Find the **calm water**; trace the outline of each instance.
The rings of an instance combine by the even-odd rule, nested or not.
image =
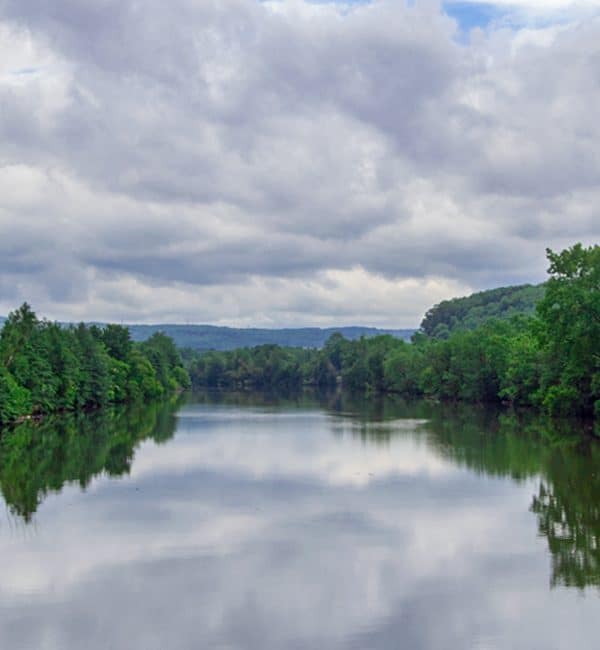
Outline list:
[[[356,402],[348,398],[280,400],[230,396],[201,397],[174,404],[22,427],[2,438],[0,446],[0,484],[5,505],[0,520],[0,647],[4,650],[170,650],[211,648],[294,649],[576,649],[600,648],[600,446],[573,429],[470,409],[453,409],[378,400]]]

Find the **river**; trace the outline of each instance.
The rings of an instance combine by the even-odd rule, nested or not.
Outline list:
[[[305,649],[510,650],[597,649],[600,641],[600,444],[576,425],[480,409],[334,395],[281,398],[257,395],[194,395],[172,402],[23,425],[0,438],[0,486],[4,503],[0,518],[0,647],[7,650],[80,650]]]

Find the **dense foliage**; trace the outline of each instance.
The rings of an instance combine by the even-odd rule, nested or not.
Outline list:
[[[560,253],[548,251],[550,277],[545,286],[545,291],[534,315],[489,319],[473,330],[457,328],[444,339],[418,332],[410,344],[389,335],[351,341],[338,334],[332,336],[322,350],[301,350],[267,346],[229,352],[214,352],[204,355],[192,354],[189,358],[190,377],[195,386],[213,388],[257,388],[343,385],[348,389],[473,402],[507,402],[538,407],[553,415],[600,415],[600,246],[585,248],[578,244]]]
[[[134,344],[126,327],[115,325],[108,325],[104,327],[80,325],[66,328],[54,323],[39,320],[26,303],[8,316],[0,333],[0,424],[10,422],[24,416],[105,406],[109,404],[158,397],[189,386],[189,377],[183,366],[178,352],[172,340],[162,333],[156,333],[144,343]]]
[[[185,356],[188,361],[188,368],[193,387],[202,388],[222,388],[233,389],[238,388],[275,389],[296,389],[303,385],[311,373],[311,365],[318,354],[313,350],[304,350],[300,348],[285,348],[275,345],[264,345],[251,348],[247,348],[226,352],[213,351],[202,355],[185,350]]]
[[[420,326],[420,331],[430,337],[443,339],[448,338],[451,332],[458,330],[473,330],[492,319],[509,319],[517,315],[533,315],[537,305],[544,297],[545,285],[526,285],[503,287],[476,293],[469,296],[443,301],[430,309],[426,314]]]

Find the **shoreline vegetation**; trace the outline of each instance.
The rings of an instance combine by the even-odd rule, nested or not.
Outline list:
[[[333,334],[322,349],[298,349],[269,345],[226,352],[199,353],[185,349],[184,356],[193,387],[200,389],[297,389],[304,386],[327,388],[340,385],[349,390],[377,394],[396,394],[404,397],[530,407],[552,416],[600,417],[600,246],[585,247],[577,244],[559,253],[547,250],[549,278],[544,285],[500,289],[442,303],[430,309],[410,344],[389,335],[351,341],[338,334]]]
[[[339,387],[368,394],[393,394],[411,398],[530,407],[552,416],[600,417],[600,246],[575,245],[557,254],[547,249],[549,278],[544,285],[508,287],[440,303],[427,312],[420,329],[409,343],[390,335],[348,340],[338,333],[332,335],[321,349],[268,345],[225,351],[200,352],[186,348],[180,352],[171,338],[159,331],[142,343],[133,342],[128,328],[120,325],[88,325],[66,326],[38,319],[27,303],[9,315],[0,332],[0,426],[54,413],[85,411],[111,405],[160,398],[188,389],[267,390],[296,390],[306,387],[329,389]]]
[[[172,339],[162,333],[156,333],[143,343],[134,343],[127,328],[121,325],[89,326],[82,323],[76,326],[64,327],[57,323],[40,320],[25,302],[20,308],[10,314],[0,333],[0,426],[36,419],[49,414],[93,410],[116,404],[161,398],[191,387],[189,376],[183,365],[180,354]]]

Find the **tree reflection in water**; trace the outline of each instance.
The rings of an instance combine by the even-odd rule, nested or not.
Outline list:
[[[289,395],[205,394],[191,398],[194,404],[221,405],[271,409],[320,408],[333,415],[331,429],[335,435],[347,435],[348,431],[367,442],[383,445],[395,436],[416,435],[426,443],[430,451],[477,474],[500,477],[519,482],[539,479],[530,509],[537,517],[539,535],[546,538],[552,559],[551,586],[585,588],[591,586],[600,587],[600,443],[581,422],[557,422],[527,414],[516,414],[476,407],[443,405],[425,402],[408,403],[398,399],[355,396],[337,392],[328,396],[306,393]],[[168,441],[175,433],[175,414],[183,401],[175,400],[168,403],[144,405],[94,414],[49,419],[41,424],[27,423],[5,432],[0,440],[0,489],[11,511],[28,523],[48,493],[60,491],[66,483],[78,483],[84,490],[94,477],[103,474],[113,477],[128,474],[138,445],[145,440]],[[413,421],[413,427],[399,426],[399,420]]]
[[[552,565],[550,587],[600,587],[600,444],[589,423],[542,418],[531,413],[516,413],[463,405],[443,405],[424,402],[407,403],[400,400],[358,400],[352,409],[347,398],[338,396],[337,401],[329,402],[335,412],[352,413],[357,422],[352,432],[363,439],[379,444],[400,432],[394,425],[394,420],[409,418],[426,420],[419,428],[420,434],[426,437],[429,448],[442,457],[481,475],[509,478],[518,482],[539,478],[537,493],[533,494],[530,509],[537,517],[539,535],[547,539]]]
[[[40,423],[28,422],[3,432],[0,442],[0,489],[11,512],[29,522],[40,504],[49,493],[60,491],[66,483],[77,483],[84,490],[94,477],[103,474],[116,478],[129,473],[137,445],[144,440],[151,439],[159,443],[169,440],[175,433],[175,413],[178,407],[178,400],[168,402],[138,405],[93,413],[50,418]]]

